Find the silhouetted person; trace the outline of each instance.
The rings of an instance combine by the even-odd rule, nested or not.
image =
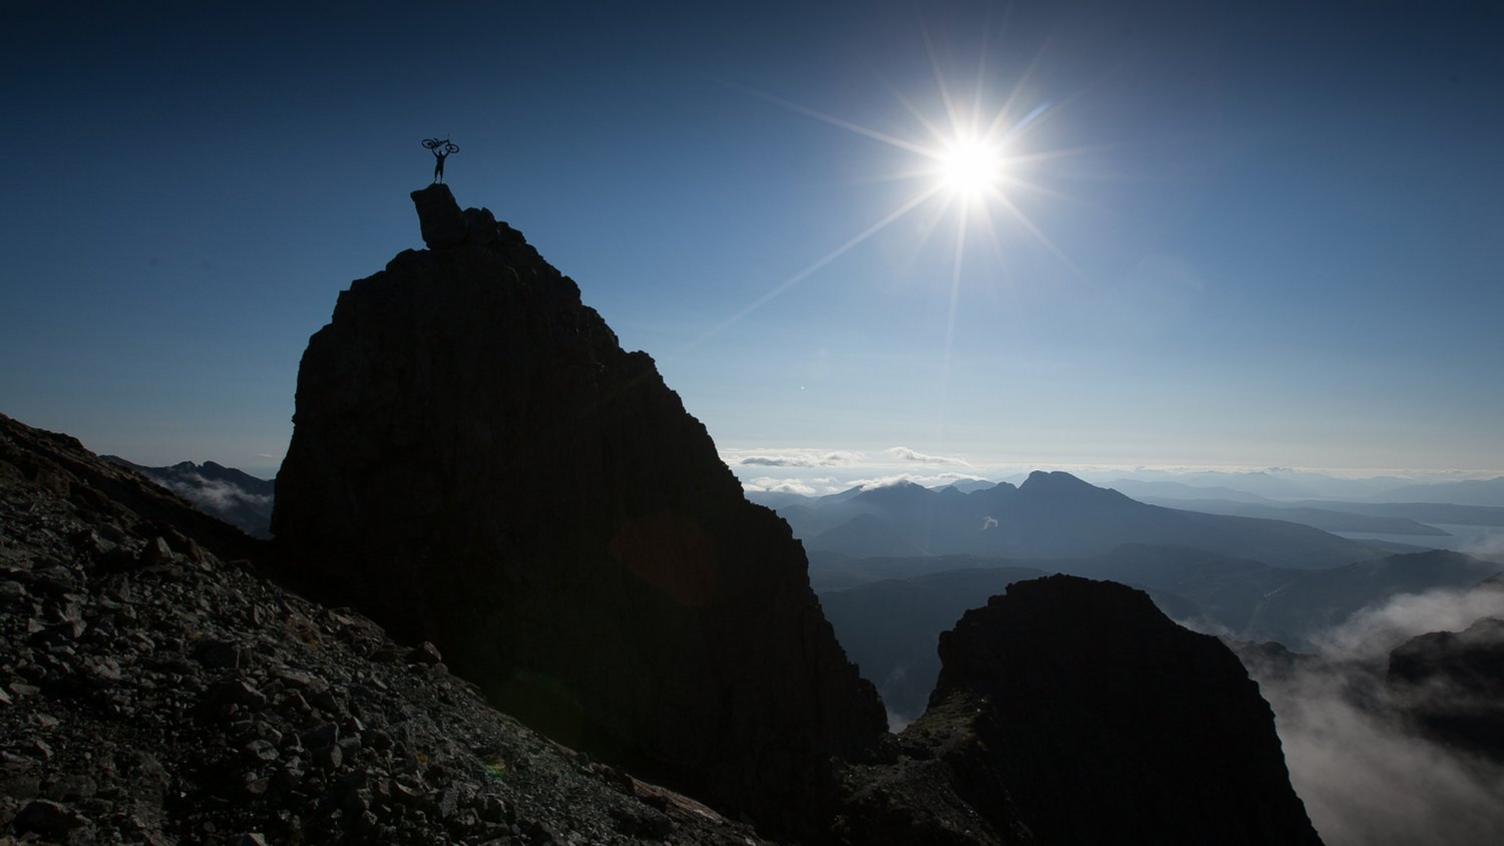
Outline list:
[[[442,183],[443,181],[445,159],[450,155],[459,151],[459,147],[447,139],[439,139],[431,138],[421,142],[423,147],[431,151],[435,158],[435,165],[433,183]]]

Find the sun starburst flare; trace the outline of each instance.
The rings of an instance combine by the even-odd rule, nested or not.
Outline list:
[[[995,108],[988,107],[989,73],[983,48],[969,102],[956,98],[956,85],[943,74],[927,32],[925,39],[938,96],[931,115],[891,84],[887,87],[918,127],[909,135],[879,130],[765,92],[730,83],[736,89],[790,111],[898,151],[910,160],[907,165],[880,178],[914,183],[913,192],[834,248],[772,286],[692,342],[683,352],[696,348],[821,271],[841,257],[918,210],[931,209],[918,233],[922,246],[946,217],[954,222],[954,240],[946,282],[948,304],[943,347],[940,352],[935,442],[945,442],[946,410],[958,313],[963,299],[963,264],[968,249],[968,228],[984,230],[998,259],[1007,261],[998,228],[1007,226],[1026,235],[1078,277],[1081,271],[1019,204],[1022,197],[1072,199],[1030,179],[1047,162],[1096,151],[1101,148],[1047,149],[1035,143],[1034,131],[1060,111],[1051,101],[1028,102],[1026,90],[1039,61],[1038,55]]]
[[[1047,161],[1088,152],[1085,148],[1066,150],[1030,150],[1025,136],[1056,112],[1051,103],[1038,103],[1018,117],[1029,72],[1024,75],[994,113],[984,109],[987,70],[981,62],[969,116],[952,95],[953,84],[947,82],[936,66],[935,77],[944,118],[936,122],[896,89],[891,92],[921,128],[920,141],[885,132],[765,92],[732,83],[728,85],[770,103],[912,156],[912,164],[886,178],[918,182],[915,192],[837,247],[779,282],[692,342],[686,351],[704,343],[916,210],[938,202],[951,213],[956,223],[954,265],[950,274],[952,309],[959,294],[966,226],[978,221],[986,226],[994,248],[1002,253],[996,230],[1000,220],[1010,221],[1072,270],[1076,269],[1061,249],[1031,220],[1013,195],[1027,193],[1059,198],[1062,194],[1028,180],[1028,171]]]

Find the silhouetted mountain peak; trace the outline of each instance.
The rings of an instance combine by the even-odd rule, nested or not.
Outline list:
[[[1069,473],[1062,471],[1033,471],[1017,489],[1021,502],[1037,506],[1044,505],[1051,508],[1087,508],[1137,511],[1146,507],[1141,503],[1114,490],[1093,485]]]
[[[860,485],[857,485],[835,493],[826,495],[815,499],[814,503],[818,505],[845,502],[860,496],[866,489]]]
[[[340,294],[332,320],[311,338],[299,369],[294,435],[279,478],[273,522],[279,543],[305,563],[323,596],[359,607],[396,631],[435,642],[449,661],[510,712],[610,760],[631,763],[777,825],[807,811],[829,786],[829,757],[877,742],[886,722],[874,690],[845,658],[810,589],[803,550],[777,515],[749,503],[700,422],[688,414],[646,353],[625,351],[600,315],[581,302],[578,287],[484,208],[461,211],[447,187],[436,185],[412,193],[427,251],[407,251]]]
[[[982,488],[972,491],[968,494],[969,496],[990,497],[995,497],[1012,495],[1018,491],[1019,487],[1013,483],[1004,481]]]
[[[864,490],[853,499],[858,502],[875,505],[889,505],[918,503],[936,495],[936,492],[911,481],[903,480],[890,484]]]
[[[1036,495],[1043,494],[1078,493],[1106,490],[1097,487],[1069,473],[1062,471],[1046,471],[1036,470],[1031,472],[1018,489],[1023,492]]]

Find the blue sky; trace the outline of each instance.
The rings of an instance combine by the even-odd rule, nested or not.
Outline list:
[[[575,280],[629,348],[644,348],[725,450],[828,449],[874,454],[898,446],[979,466],[1204,465],[1479,471],[1504,469],[1504,279],[1504,56],[1504,16],[1491,4],[1366,3],[1114,4],[858,3],[685,10],[680,4],[269,5],[242,8],[12,5],[0,41],[4,209],[0,209],[0,411],[145,463],[209,459],[270,474],[287,445],[297,361],[309,335],[328,320],[337,292],[420,240],[406,193],[425,184],[431,165],[417,139],[449,133],[463,146],[448,170],[461,203],[491,207]],[[995,111],[1017,89],[1011,116],[1047,110],[1009,149],[1020,155],[1073,151],[1016,171],[1044,191],[1009,189],[1006,195],[1055,246],[1053,251],[994,204],[994,238],[973,224],[955,276],[955,211],[924,204],[731,324],[726,322],[931,184],[890,178],[917,165],[918,156],[771,102],[775,97],[892,135],[922,140],[925,131],[896,95],[943,121],[936,70],[955,96],[971,97],[982,66],[984,108]]]

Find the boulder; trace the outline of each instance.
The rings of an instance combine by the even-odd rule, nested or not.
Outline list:
[[[85,825],[86,820],[68,807],[58,802],[42,799],[35,799],[28,803],[17,815],[13,824],[17,832],[23,834],[34,833],[51,839],[62,840],[70,832]]]

